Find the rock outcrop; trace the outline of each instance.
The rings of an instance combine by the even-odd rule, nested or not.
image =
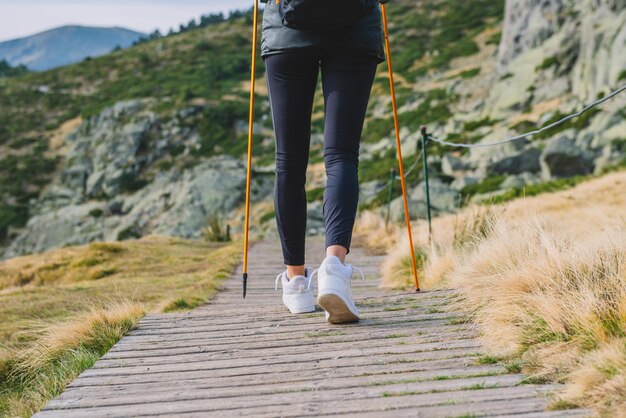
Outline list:
[[[200,239],[211,214],[225,215],[240,205],[245,199],[245,163],[228,155],[209,158],[192,167],[152,170],[154,163],[169,152],[172,147],[190,149],[197,143],[197,133],[179,126],[177,119],[162,120],[149,110],[150,101],[121,102],[86,121],[67,137],[67,161],[58,181],[46,189],[39,199],[32,204],[33,217],[4,252],[3,258],[43,251],[61,246],[82,244],[96,240],[113,241],[139,237],[150,233]],[[268,190],[262,190],[263,198]]]

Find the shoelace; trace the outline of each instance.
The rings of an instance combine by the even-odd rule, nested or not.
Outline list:
[[[300,285],[300,293],[304,293],[304,291],[307,291],[311,289],[312,279],[313,275],[317,270],[316,268],[309,276],[307,286],[305,290],[302,285],[301,287]],[[281,279],[283,274],[285,274],[284,272],[279,274],[278,274],[275,281],[275,290],[279,289],[278,288],[278,284]]]

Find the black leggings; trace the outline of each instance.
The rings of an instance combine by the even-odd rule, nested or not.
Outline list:
[[[276,140],[276,174],[274,198],[277,225],[285,264],[296,266],[305,265],[305,244],[307,209],[305,186],[310,143],[312,106],[320,67],[321,71],[325,106],[324,149],[323,153],[327,178],[323,199],[323,212],[325,224],[325,246],[342,245],[349,251],[357,209],[359,192],[358,171],[360,139],[370,93],[378,62],[377,57],[358,51],[327,50],[310,47],[265,57],[268,87]]]

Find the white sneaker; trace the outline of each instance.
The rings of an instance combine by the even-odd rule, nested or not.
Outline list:
[[[283,298],[283,302],[288,308],[291,313],[306,313],[315,311],[315,305],[313,293],[312,278],[312,273],[311,269],[307,267],[305,270],[306,277],[302,275],[298,275],[290,279],[287,278],[287,270],[277,276],[275,284],[275,290],[277,290],[279,280],[282,280]]]
[[[361,270],[349,264],[343,264],[337,256],[327,256],[323,261],[319,268],[312,273],[318,273],[318,303],[326,312],[326,320],[331,323],[335,324],[353,322],[358,321],[360,313],[355,304],[350,290],[352,273],[354,268],[359,271],[364,280],[364,276]]]

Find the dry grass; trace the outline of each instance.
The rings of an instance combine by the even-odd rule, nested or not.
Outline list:
[[[461,307],[470,312],[483,331],[483,338],[494,353],[506,357],[520,357],[534,381],[564,381],[568,386],[561,399],[570,403],[592,406],[608,414],[626,408],[626,392],[621,385],[626,377],[625,357],[626,325],[626,230],[617,226],[604,231],[591,231],[583,237],[563,229],[558,223],[537,218],[514,222],[504,218],[495,220],[489,235],[472,250],[459,254],[459,263],[449,276],[449,285],[462,293]]]
[[[364,211],[357,219],[353,231],[354,238],[359,241],[360,244],[365,246],[375,253],[384,254],[392,246],[397,242],[401,230],[397,224],[391,223],[385,226],[385,220],[374,212],[370,211]]]
[[[460,214],[436,218],[434,225],[434,242],[430,247],[422,227],[416,233],[417,252],[422,255],[423,288],[442,286],[458,289],[461,295],[459,306],[470,313],[483,331],[485,342],[494,354],[523,364],[532,381],[558,381],[567,384],[554,406],[581,405],[592,407],[605,416],[616,416],[626,408],[626,174],[621,171],[587,182],[567,191],[518,200],[505,205],[491,208],[469,208]],[[385,268],[385,286],[403,286],[410,282],[406,241],[401,239],[391,248]]]
[[[13,349],[0,353],[0,415],[5,416],[30,416],[44,405],[51,398],[61,393],[68,383],[72,380],[83,370],[89,367],[126,333],[135,326],[144,313],[145,307],[141,304],[125,301],[120,302],[111,302],[99,307],[94,306],[87,312],[72,319],[50,326],[44,323],[38,328],[33,328],[30,332],[37,335],[36,341],[24,349]]]
[[[215,292],[223,278],[227,277],[240,258],[241,241],[226,243],[214,243],[163,237],[147,237],[141,240],[116,243],[94,243],[86,246],[63,248],[43,254],[16,258],[0,263],[0,341],[0,345],[17,346],[28,342],[32,334],[21,332],[30,330],[34,322],[44,321],[51,324],[86,311],[96,302],[114,297],[132,299],[146,304],[149,310],[167,311],[193,308],[202,303]]]
[[[84,246],[59,249],[43,254],[16,258],[0,263],[0,416],[29,416],[43,406],[47,400],[59,394],[70,381],[83,370],[88,368],[136,323],[146,310],[166,312],[191,309],[205,302],[219,288],[221,281],[228,276],[240,258],[241,241],[214,243],[153,236],[139,240],[116,243],[94,243]]]

